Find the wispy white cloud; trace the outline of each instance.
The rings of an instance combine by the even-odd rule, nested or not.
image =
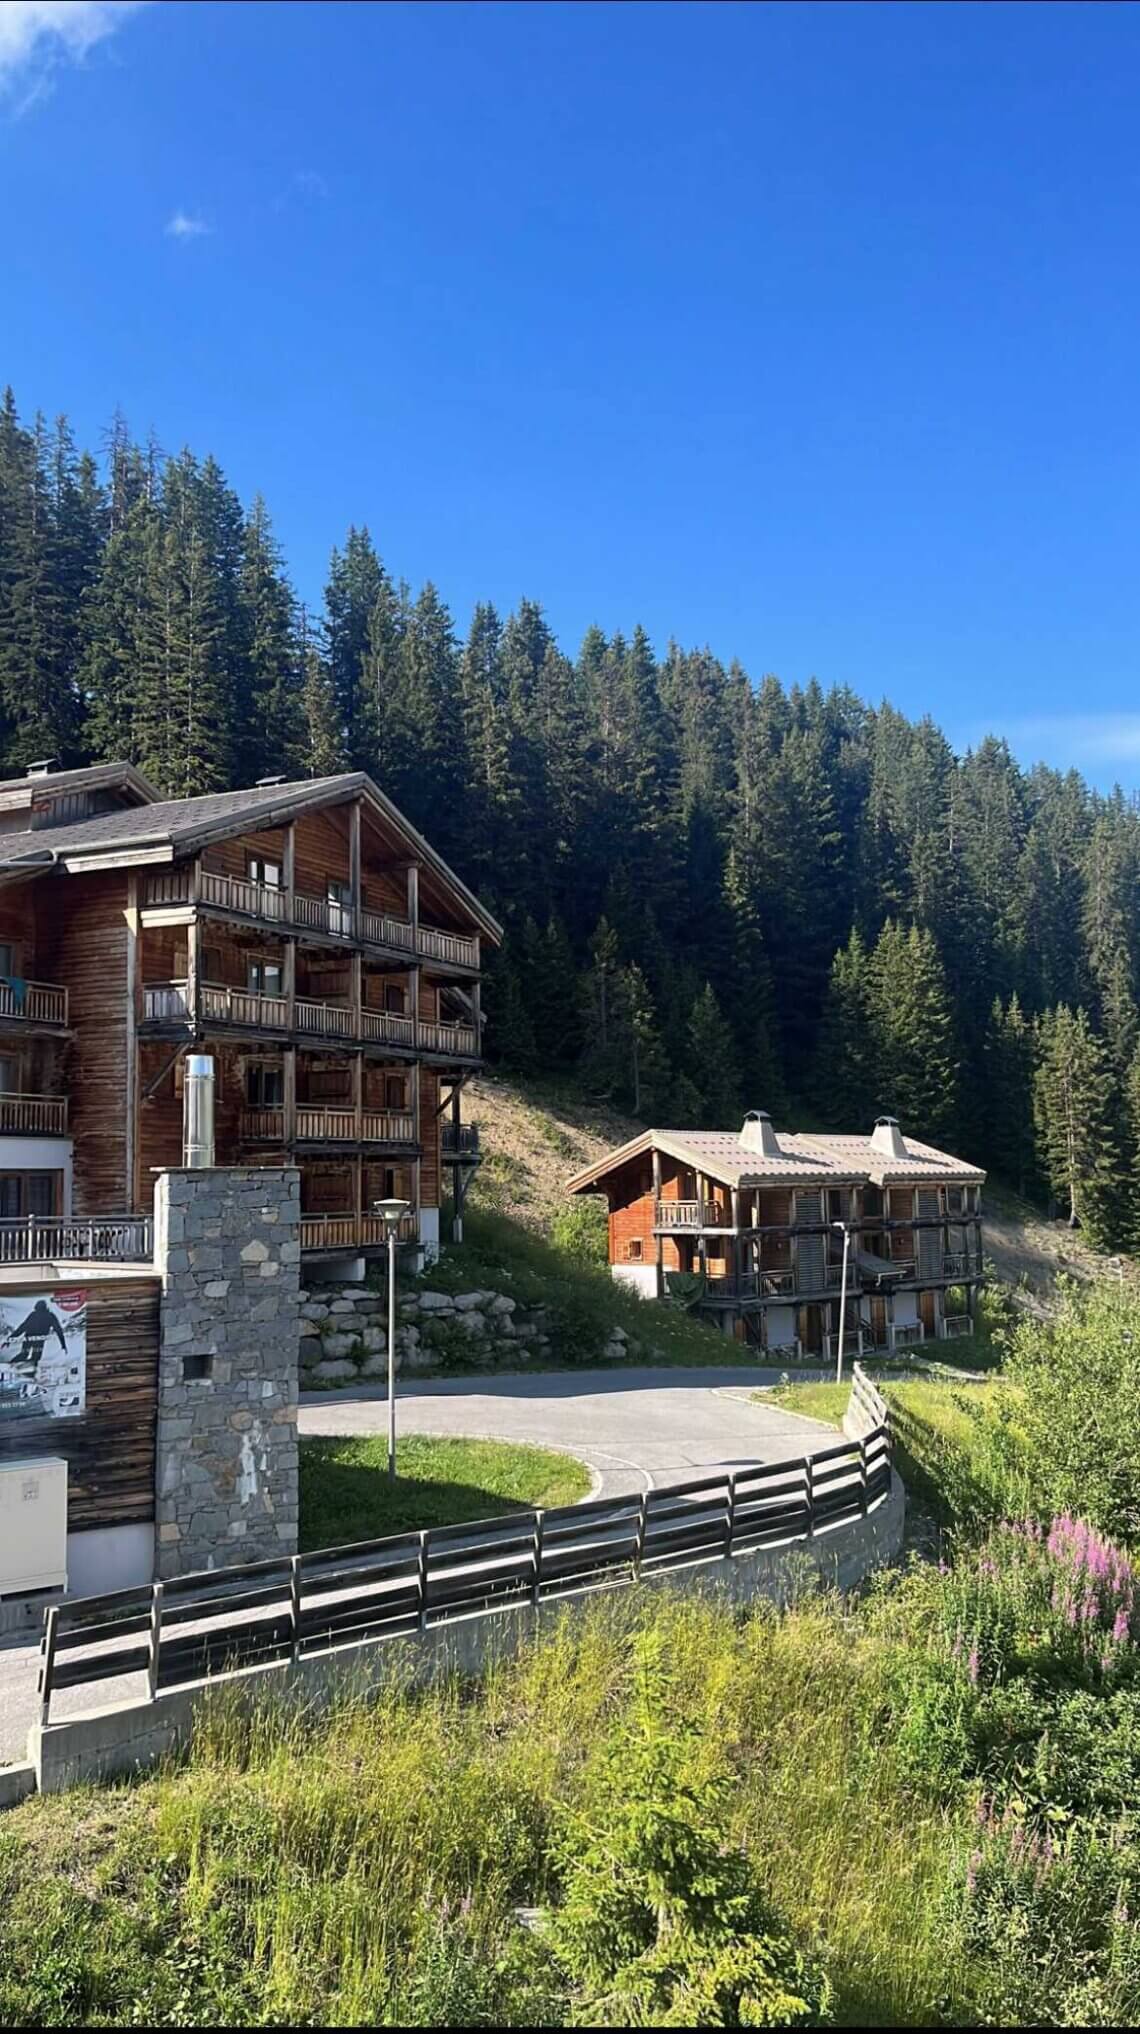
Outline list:
[[[1019,753],[1038,754],[1050,761],[1068,762],[1075,765],[1124,764],[1140,761],[1140,712],[1121,711],[1090,714],[1063,714],[1032,716],[1001,721],[997,729]]]
[[[326,198],[329,194],[329,186],[327,181],[318,171],[308,169],[295,172],[292,181],[292,189],[301,196],[316,198]]]
[[[124,19],[145,4],[147,0],[0,0],[0,97],[21,112],[49,91],[54,71],[63,63],[82,63],[91,49],[118,30]]]
[[[199,215],[187,213],[179,209],[168,220],[164,229],[165,235],[179,239],[197,238],[209,234],[212,230],[208,223]]]

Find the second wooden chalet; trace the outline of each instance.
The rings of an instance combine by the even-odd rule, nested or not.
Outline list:
[[[982,1273],[980,1190],[986,1174],[964,1160],[903,1135],[895,1118],[881,1117],[868,1136],[776,1133],[767,1114],[750,1112],[739,1131],[649,1130],[573,1177],[567,1190],[605,1194],[609,1211],[609,1257],[613,1276],[651,1299],[672,1290],[739,1338],[775,1355],[836,1355],[847,1232],[847,1303],[843,1337],[850,1352],[899,1347],[969,1331]]]
[[[165,801],[130,764],[58,772],[45,765],[0,785],[0,1256],[132,1255],[130,1249],[47,1248],[61,1223],[110,1223],[149,1212],[154,1169],[182,1163],[182,1072],[188,1048],[215,1057],[217,1162],[301,1167],[304,1253],[333,1263],[365,1256],[383,1242],[371,1203],[395,1194],[412,1204],[406,1231],[430,1255],[438,1249],[442,1170],[467,1168],[478,1157],[476,1132],[461,1122],[461,1087],[481,1056],[480,972],[483,943],[500,941],[498,923],[368,777],[357,773]],[[42,1247],[20,1246],[20,1227],[40,1224]]]

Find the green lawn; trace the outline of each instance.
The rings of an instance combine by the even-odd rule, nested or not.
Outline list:
[[[1021,1509],[1020,1495],[1005,1488],[987,1440],[986,1415],[995,1411],[1006,1388],[992,1375],[979,1376],[976,1382],[950,1378],[898,1378],[870,1369],[892,1410],[896,1465],[912,1502],[927,1512],[938,1526],[969,1525],[1003,1512],[1016,1517]],[[831,1383],[791,1382],[772,1393],[757,1394],[761,1401],[773,1396],[783,1408],[839,1425],[847,1405],[850,1387]]]
[[[412,1436],[399,1441],[396,1482],[388,1482],[386,1435],[346,1438],[309,1437],[300,1443],[300,1550],[350,1544],[404,1531],[494,1517],[518,1508],[551,1507],[577,1501],[589,1492],[589,1472],[574,1458],[536,1447],[481,1440]]]

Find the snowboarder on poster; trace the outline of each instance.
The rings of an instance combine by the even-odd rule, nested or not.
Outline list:
[[[67,1344],[58,1316],[45,1299],[39,1298],[22,1322],[10,1330],[0,1341],[0,1351],[11,1342],[18,1341],[21,1347],[9,1360],[12,1368],[30,1377],[37,1374],[43,1355],[45,1345],[52,1335],[57,1338],[66,1357]]]

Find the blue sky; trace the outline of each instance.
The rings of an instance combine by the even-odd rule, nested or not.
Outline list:
[[[1140,120],[1140,10],[1133,6],[307,5],[56,5],[0,3],[0,170],[4,223],[0,368],[25,411],[67,409],[83,442],[94,442],[116,405],[167,449],[213,450],[242,496],[263,489],[300,591],[318,599],[329,550],[352,520],[368,523],[393,573],[439,584],[463,630],[475,599],[539,598],[571,649],[590,622],[701,643],[790,681],[817,677],[937,718],[961,747],[992,725],[1022,753],[1140,786]]]

